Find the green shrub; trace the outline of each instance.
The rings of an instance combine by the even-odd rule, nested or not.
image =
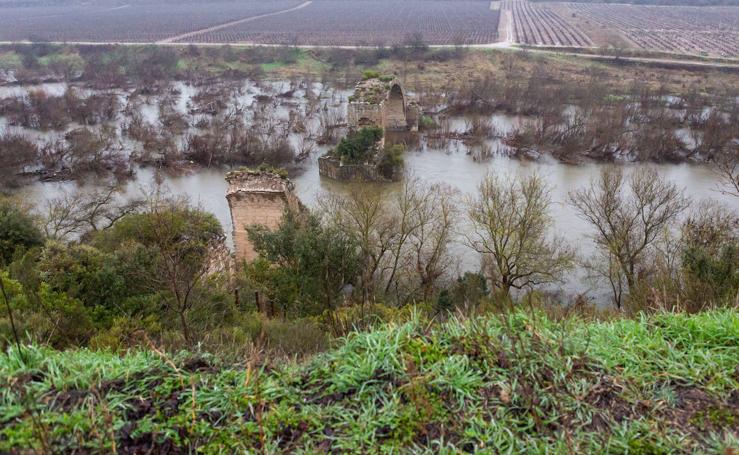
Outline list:
[[[351,133],[341,140],[335,150],[335,154],[343,163],[354,164],[365,162],[369,160],[374,147],[383,138],[383,130],[379,127],[367,127]]]
[[[404,163],[403,154],[405,150],[404,145],[397,144],[385,148],[382,159],[379,164],[379,170],[381,175],[387,179],[394,180],[398,170],[402,169]]]
[[[366,80],[380,78],[380,74],[378,71],[374,70],[365,70],[363,73],[363,80]]]
[[[53,292],[63,293],[74,299],[79,300],[85,307],[89,308],[91,317],[95,318],[96,324],[107,326],[110,318],[117,316],[123,311],[122,303],[129,294],[131,287],[127,285],[125,278],[117,264],[114,256],[87,245],[64,245],[60,243],[50,242],[42,252],[38,264],[39,271],[44,281]]]
[[[43,242],[43,236],[41,232],[34,222],[33,218],[19,205],[8,199],[0,197],[0,263],[8,264],[16,253],[24,251],[32,247],[41,245]]]
[[[438,125],[434,119],[434,118],[428,115],[422,115],[419,120],[419,126],[423,129],[433,129],[438,127]]]
[[[359,262],[356,243],[341,230],[333,226],[324,226],[314,214],[297,214],[287,210],[277,230],[272,231],[260,226],[248,227],[249,237],[261,258],[245,268],[245,276],[254,289],[261,289],[268,298],[282,309],[282,316],[297,317],[320,314],[326,310],[333,311],[341,302],[341,290],[345,285],[354,281],[359,272]]]

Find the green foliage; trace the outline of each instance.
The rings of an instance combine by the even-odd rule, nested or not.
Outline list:
[[[399,169],[402,169],[404,163],[403,154],[405,151],[405,147],[399,143],[385,148],[382,159],[379,164],[379,172],[387,179],[394,179]]]
[[[737,215],[718,206],[704,204],[684,222],[682,232],[682,268],[683,278],[681,284],[684,289],[680,290],[688,311],[700,311],[710,306],[735,305],[735,300],[739,292],[739,219]]]
[[[352,164],[363,163],[371,158],[373,150],[376,145],[383,137],[383,130],[379,127],[367,127],[351,133],[340,141],[334,152],[334,153],[342,162]]]
[[[165,202],[161,206],[142,213],[136,213],[130,214],[120,220],[110,229],[99,233],[97,237],[93,240],[93,244],[106,251],[115,251],[120,245],[131,242],[137,242],[148,248],[156,247],[169,249],[180,247],[183,242],[189,243],[194,242],[201,246],[223,235],[222,227],[213,214],[201,210],[181,205]]]
[[[436,307],[439,312],[447,312],[452,310],[454,306],[452,298],[450,293],[448,289],[443,289],[438,295],[436,303]]]
[[[317,217],[309,213],[296,214],[287,209],[277,230],[270,231],[260,225],[248,228],[249,237],[261,258],[246,268],[247,276],[255,288],[262,290],[271,300],[279,306],[283,315],[296,316],[318,315],[326,310],[333,311],[341,302],[341,291],[344,286],[354,282],[359,270],[359,263],[356,246],[348,236],[335,227],[323,226]]]
[[[281,167],[277,167],[270,165],[266,163],[263,163],[255,168],[250,168],[244,167],[240,169],[241,171],[252,172],[261,172],[270,173],[278,176],[284,179],[288,177],[288,173],[287,169]]]
[[[422,115],[419,120],[419,127],[422,129],[433,129],[438,127],[438,125],[434,119],[434,118],[428,115]]]
[[[396,76],[390,75],[382,75],[379,71],[373,70],[365,70],[363,73],[363,80],[376,79],[380,80],[382,82],[390,82],[394,80]]]
[[[189,341],[194,333],[205,334],[216,326],[236,323],[234,301],[226,285],[224,275],[205,276],[212,244],[222,241],[223,234],[219,223],[212,215],[176,202],[158,201],[145,212],[126,215],[110,228],[90,236],[92,244],[48,242],[43,248],[34,248],[22,255],[18,254],[9,268],[15,285],[11,304],[22,332],[31,340],[61,348],[91,344],[118,349],[142,344],[142,332],[168,346],[182,346],[182,337]],[[9,332],[3,321],[2,338],[7,340]]]
[[[94,243],[105,251],[115,252],[123,265],[121,269],[131,283],[137,283],[149,293],[161,293],[164,310],[178,319],[185,343],[192,343],[193,339],[188,315],[196,306],[211,303],[198,297],[212,295],[205,278],[211,246],[223,238],[223,231],[217,219],[211,214],[174,201],[155,201],[147,212],[129,214],[95,238]]]
[[[0,278],[3,282],[11,311],[13,311],[20,333],[32,335],[32,340],[41,341],[58,348],[83,345],[94,334],[94,327],[90,312],[84,306],[80,300],[72,298],[63,293],[52,290],[50,286],[44,283],[34,292],[30,294],[19,281],[13,279],[5,272],[0,270]],[[8,345],[13,338],[6,306],[2,305],[0,309],[0,345]]]
[[[683,254],[683,267],[688,279],[692,285],[700,288],[700,299],[706,302],[726,302],[730,303],[739,291],[739,245],[734,242],[723,245],[717,252],[713,254],[705,248],[695,245],[686,249]]]
[[[363,73],[363,80],[375,79],[380,77],[380,72],[375,70],[365,70]]]
[[[43,236],[41,232],[34,222],[33,218],[17,204],[10,200],[0,196],[0,263],[9,264],[16,253],[21,253],[26,250],[35,246],[40,246],[43,242]]]
[[[66,293],[70,298],[80,300],[90,311],[90,316],[99,324],[107,325],[110,318],[121,314],[123,302],[132,288],[127,285],[125,277],[114,255],[105,253],[93,247],[86,245],[65,245],[57,243],[50,243],[43,251],[39,260],[38,269],[50,291],[60,293]]]
[[[0,69],[5,70],[15,70],[19,69],[23,67],[23,62],[19,54],[12,52],[4,52],[0,53]]]
[[[726,310],[694,316],[663,314],[638,319],[589,324],[573,320],[558,324],[538,314],[519,313],[449,322],[432,328],[421,318],[347,336],[337,348],[303,364],[285,363],[273,369],[226,364],[211,355],[182,353],[169,358],[136,349],[123,355],[85,350],[58,352],[32,345],[25,347],[23,359],[15,349],[0,357],[0,414],[4,418],[0,433],[0,451],[31,451],[45,445],[47,451],[110,451],[114,442],[118,450],[226,452],[251,452],[452,453],[725,453],[739,447],[735,433],[736,411],[730,398],[739,385],[734,370],[739,360],[739,347],[730,339],[739,326],[738,312]]]

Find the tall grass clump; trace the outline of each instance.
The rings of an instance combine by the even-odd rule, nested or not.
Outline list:
[[[738,448],[737,422],[739,345],[739,315],[732,309],[692,315],[662,313],[631,320],[592,322],[571,318],[554,321],[540,312],[450,318],[446,323],[432,325],[416,314],[408,322],[384,325],[365,332],[353,332],[341,340],[336,348],[302,363],[271,364],[257,351],[239,363],[226,363],[205,354],[180,353],[172,356],[154,349],[118,354],[85,350],[61,352],[26,345],[22,359],[14,348],[0,358],[0,451],[84,451],[99,452],[176,451],[276,453],[367,452],[600,453],[670,453],[721,452]]]

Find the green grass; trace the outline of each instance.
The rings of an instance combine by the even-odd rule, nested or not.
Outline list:
[[[0,70],[16,70],[22,68],[23,64],[20,55],[11,51],[9,52],[0,53]]]
[[[312,57],[310,54],[303,50],[299,49],[295,49],[293,52],[294,61],[289,62],[285,61],[278,61],[260,64],[262,71],[268,74],[289,68],[309,74],[318,74],[329,69],[330,65],[324,63]]]
[[[56,452],[82,449],[95,452],[194,449],[207,453],[259,452],[434,453],[478,452],[483,453],[722,453],[727,447],[739,448],[736,404],[739,399],[739,315],[734,309],[691,316],[667,314],[613,322],[551,321],[542,316],[525,314],[452,321],[435,327],[419,320],[348,336],[337,348],[304,364],[285,364],[276,369],[223,365],[216,357],[181,353],[168,360],[146,350],[120,355],[85,350],[58,352],[36,346],[25,347],[25,363],[14,349],[0,358],[0,452],[38,450]]]

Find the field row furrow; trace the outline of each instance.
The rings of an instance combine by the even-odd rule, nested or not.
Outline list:
[[[513,19],[514,35],[515,41],[524,44],[566,46],[589,46],[593,43],[585,33],[567,22],[545,4],[533,3],[526,0],[509,0],[503,3],[503,8],[511,11]]]
[[[674,6],[670,7],[614,4],[571,3],[566,6],[573,12],[573,16],[580,16],[600,29],[616,31],[635,46],[642,49],[689,54],[697,54],[730,57],[739,56],[739,7],[708,7]]]

